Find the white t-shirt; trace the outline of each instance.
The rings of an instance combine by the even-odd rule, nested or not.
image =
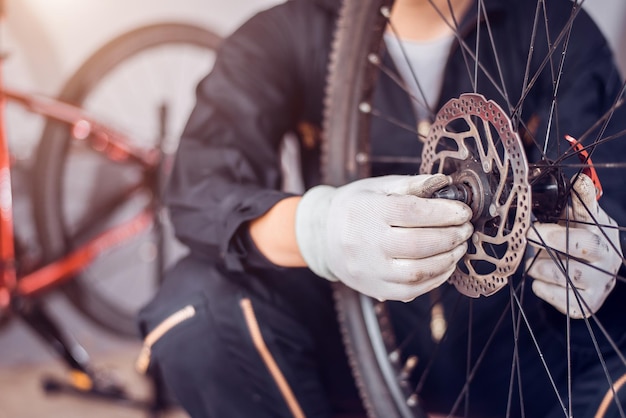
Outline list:
[[[417,117],[418,125],[423,121],[432,121],[442,85],[445,66],[454,37],[453,34],[430,41],[422,42],[403,40],[397,38],[394,34],[387,32],[385,36],[385,42],[388,50],[401,77],[405,81],[406,89],[410,92]]]

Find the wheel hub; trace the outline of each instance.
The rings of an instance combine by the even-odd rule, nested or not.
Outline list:
[[[459,263],[450,280],[463,294],[473,297],[490,295],[505,286],[508,278],[517,268],[521,262],[526,245],[526,233],[530,225],[531,207],[531,188],[528,181],[528,166],[520,138],[514,130],[510,120],[497,103],[487,100],[480,94],[465,94],[456,99],[450,100],[438,113],[427,138],[422,154],[421,172],[429,174],[442,173],[452,177],[452,185],[437,192],[436,197],[451,198],[465,202],[472,209],[474,230],[467,253]]]

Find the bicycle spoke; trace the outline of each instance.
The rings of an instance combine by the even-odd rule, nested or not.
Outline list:
[[[568,417],[567,409],[560,395],[554,379],[546,362],[541,349],[539,345],[535,335],[524,311],[520,301],[515,292],[513,292],[512,295],[514,301],[518,308],[526,327],[530,334],[534,345],[537,351],[538,356],[547,375],[553,390],[562,409],[566,417]]]
[[[465,370],[466,380],[469,381],[471,373],[472,343],[472,336],[474,327],[473,318],[473,300],[469,300],[468,315],[467,319],[468,323],[467,351],[466,356],[466,372]],[[469,389],[465,394],[465,403],[464,416],[468,417],[469,411],[469,401],[470,403]]]
[[[425,368],[421,375],[419,380],[415,386],[413,393],[419,395],[421,392],[432,369],[434,363],[438,356],[440,348],[445,341],[448,335],[449,327],[447,327],[446,330],[441,338],[434,351],[432,356],[428,359],[428,363]],[[460,308],[461,296],[462,295],[458,294],[455,300],[452,311],[449,317],[449,321],[454,321],[452,320],[458,319],[458,315],[460,314]],[[406,344],[411,340],[407,339]]]
[[[44,255],[51,259],[116,226],[132,232],[135,217],[145,210],[157,216],[159,175],[168,175],[159,171],[168,167],[159,160],[173,150],[193,105],[195,87],[199,79],[208,73],[220,38],[210,30],[190,24],[172,23],[157,23],[131,30],[110,41],[88,58],[70,78],[59,94],[59,99],[77,106],[98,122],[85,142],[72,137],[72,125],[57,123],[46,124],[37,158],[35,194],[41,209],[37,215]],[[137,231],[119,246],[104,252],[63,288],[70,300],[83,314],[116,333],[137,337],[135,314],[154,294],[162,277],[162,265],[171,263],[185,252],[173,238],[167,222],[162,230],[167,249],[157,243],[159,234],[152,229]],[[112,132],[119,149],[112,149],[106,143]],[[156,149],[165,134],[170,135],[165,140],[165,149]],[[131,158],[122,162],[115,158],[128,152]],[[168,111],[166,116],[161,110],[165,104]],[[89,141],[92,149],[85,147]]]
[[[577,300],[581,312],[587,312],[589,317],[595,317],[595,315],[580,294],[578,290],[572,281],[569,272],[569,260],[585,262],[582,260],[578,259],[570,254],[566,253],[547,245],[539,235],[540,241],[538,243],[541,247],[550,257],[552,261],[559,269],[565,279],[567,284],[571,289]],[[604,336],[616,350],[626,367],[625,359],[621,354],[611,336],[606,332]],[[613,274],[599,267],[587,263],[587,267],[591,267],[600,272],[612,276]],[[584,317],[585,321],[589,330],[591,336],[595,343],[594,346],[597,345],[594,334],[588,324],[588,318]],[[599,355],[599,350],[596,351]]]
[[[569,295],[570,288],[582,313],[583,311],[591,314],[591,310],[574,285],[569,274],[569,264],[567,261],[565,266],[562,261],[554,254],[552,249],[549,249],[548,252],[553,260],[559,267],[567,282],[566,295]],[[597,356],[608,384],[610,388],[614,391],[614,384],[607,367],[601,350],[594,332],[589,323],[589,319],[586,315],[583,319],[592,342]],[[568,390],[570,402],[571,402],[571,367],[567,367],[568,377]],[[569,303],[568,304],[567,320],[568,334],[569,332],[570,317],[569,312]],[[624,416],[621,405],[618,401],[617,406],[620,412],[620,416]],[[569,359],[570,341],[568,337],[567,342],[568,359]],[[606,335],[607,340],[612,338],[608,335]],[[614,398],[617,400],[615,392],[613,392]]]
[[[395,36],[395,40],[400,50],[405,63],[408,67],[413,82],[418,90],[420,97],[416,97],[414,93],[409,93],[410,97],[426,109],[428,114],[433,119],[435,115],[434,109],[429,104],[422,86],[418,80],[412,64],[409,58],[403,43],[399,40],[398,33],[394,25],[389,21],[389,26]],[[403,88],[406,92],[411,90],[406,85],[407,81],[402,81]],[[397,78],[389,71],[390,77]]]
[[[118,191],[117,190],[115,195],[108,197],[106,201],[99,201],[95,208],[92,207],[89,212],[80,222],[73,225],[71,234],[68,238],[70,242],[74,242],[78,243],[83,242],[94,234],[102,230],[107,224],[109,220],[115,217],[117,209],[122,207],[138,192],[145,189],[145,184],[139,183]]]
[[[521,417],[525,418],[523,389],[519,353],[519,334],[521,322],[521,313],[515,314],[514,306],[511,302],[511,316],[514,336],[514,347],[511,365],[511,374],[508,393],[506,417],[509,417],[512,411],[512,405],[513,385],[516,376],[517,378],[518,394],[519,398]],[[520,284],[520,291],[523,296],[524,294],[526,281],[522,281]],[[514,292],[514,287],[509,281],[509,293]],[[510,295],[510,299],[512,302],[514,296]]]
[[[377,164],[376,173],[383,172],[382,164],[428,167],[421,174],[439,172],[451,176],[456,186],[469,178],[487,178],[472,198],[484,191],[489,214],[472,206],[474,230],[468,253],[453,275],[452,284],[459,274],[478,287],[484,271],[512,268],[517,271],[502,275],[510,295],[487,292],[457,303],[464,311],[451,310],[454,298],[445,298],[447,329],[436,343],[427,347],[413,380],[398,382],[398,390],[425,398],[425,405],[440,413],[440,404],[430,404],[426,396],[433,396],[430,390],[444,390],[433,376],[444,354],[462,352],[451,345],[468,346],[454,364],[459,369],[453,381],[454,391],[437,398],[451,415],[481,416],[477,394],[483,394],[482,382],[500,383],[497,416],[536,416],[536,401],[567,416],[579,413],[580,370],[576,370],[581,345],[595,351],[593,374],[613,388],[612,374],[617,362],[626,367],[614,324],[603,325],[604,314],[595,315],[597,301],[586,303],[587,290],[577,289],[573,276],[579,263],[583,263],[586,274],[626,283],[626,278],[612,270],[618,259],[626,267],[626,260],[614,236],[626,232],[626,227],[598,217],[584,202],[578,207],[588,214],[583,220],[572,219],[571,196],[582,201],[573,188],[580,174],[596,169],[601,179],[603,172],[626,169],[626,164],[616,152],[614,161],[600,147],[618,145],[626,136],[619,120],[626,92],[626,83],[608,82],[606,102],[598,103],[597,114],[571,122],[570,111],[583,113],[591,103],[577,102],[570,84],[577,82],[575,65],[581,65],[578,40],[583,36],[578,23],[584,1],[561,4],[538,0],[524,11],[525,26],[512,26],[519,39],[512,39],[511,52],[489,2],[482,0],[471,2],[467,16],[461,20],[453,11],[458,2],[429,0],[431,6],[456,38],[451,53],[457,78],[444,87],[437,119],[444,118],[440,126],[435,121],[429,135],[425,137],[408,114],[373,105],[370,82],[380,75],[407,95],[410,104],[419,102],[430,110],[418,75],[401,73],[371,57],[375,47],[365,57],[375,70],[365,67],[362,96],[351,102],[371,104],[364,117],[350,120],[358,134],[343,143],[350,144],[335,157],[326,152],[325,158],[334,158],[336,168],[353,159],[352,148],[361,151],[358,162],[366,165]],[[556,263],[552,269],[562,275],[559,305],[541,300],[529,286],[537,281],[527,273],[534,264],[533,260],[518,261],[501,256],[517,244],[523,250],[532,243],[535,259]],[[395,152],[370,154],[366,129],[372,121],[377,134],[381,126],[391,131],[412,147],[411,136],[424,141],[433,154],[414,157]],[[610,249],[611,263],[592,263],[570,252],[570,227],[591,230]],[[549,217],[543,217],[534,205],[550,205],[517,192],[519,186],[541,190],[546,174],[558,181],[560,204]],[[536,221],[561,224],[567,250],[552,248],[539,237],[526,240],[526,233]],[[416,339],[424,329],[404,332],[394,347],[409,359],[412,349],[422,349]],[[375,17],[376,27],[382,21],[388,30],[386,42],[398,43],[399,56],[412,68],[396,27],[386,18]],[[506,348],[506,366],[492,376],[488,371],[496,343],[501,351]],[[490,102],[502,108],[503,125],[485,109]],[[532,218],[525,222],[517,218],[532,203]],[[604,184],[605,193],[615,193],[616,183],[612,178]],[[382,387],[362,382],[375,397]],[[563,136],[573,135],[580,145],[570,147]],[[532,378],[545,375],[545,381],[533,388]],[[525,237],[522,243],[507,239],[514,234]],[[348,0],[353,10],[361,10],[358,1]],[[341,41],[357,50],[361,44],[347,42],[347,36]],[[476,202],[459,194],[454,196],[468,204]],[[500,342],[510,334],[513,341],[500,347]],[[460,173],[476,173],[476,177],[453,177]],[[528,160],[513,161],[512,157],[523,154]],[[545,308],[550,322],[540,322]],[[486,320],[485,305],[494,310]],[[362,37],[361,43],[367,46],[372,38]],[[563,347],[550,343],[563,338]],[[507,5],[505,12],[522,10]],[[538,387],[546,394],[536,399]],[[520,176],[520,165],[529,170]],[[609,202],[606,211],[617,211]],[[344,105],[350,101],[334,98]],[[386,7],[387,2],[371,2]],[[458,82],[460,95],[454,96]],[[496,368],[504,365],[499,357]],[[583,312],[584,319],[573,319]],[[344,137],[346,130],[336,130]]]

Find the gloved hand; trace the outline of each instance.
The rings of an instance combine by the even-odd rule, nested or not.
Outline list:
[[[531,259],[527,261],[528,274],[535,279],[532,284],[532,289],[537,296],[551,304],[562,313],[567,314],[566,271],[581,298],[586,302],[578,303],[570,283],[569,292],[569,313],[571,317],[580,319],[598,311],[615,285],[617,273],[622,263],[623,256],[621,252],[618,228],[601,228],[596,225],[609,225],[616,226],[616,222],[601,209],[596,199],[596,192],[594,184],[588,176],[581,173],[573,185],[572,204],[568,209],[570,222],[568,227],[558,224],[545,224],[535,223],[527,235],[529,244],[540,250],[535,261]],[[556,252],[571,254],[568,262],[564,255]],[[551,257],[546,247],[554,249]],[[554,256],[560,260],[559,264],[555,263]]]
[[[353,289],[380,300],[393,300],[408,301],[437,287],[447,280],[454,270],[457,262],[467,251],[467,240],[474,230],[469,221],[472,215],[470,208],[461,202],[439,199],[429,199],[433,192],[449,184],[449,177],[439,174],[435,175],[401,176],[396,175],[362,179],[338,188],[327,186],[317,186],[305,193],[297,208],[296,219],[296,235],[301,254],[313,272],[329,280],[340,280]]]

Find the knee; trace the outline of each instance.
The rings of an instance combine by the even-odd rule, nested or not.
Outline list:
[[[169,391],[180,405],[193,417],[219,416],[215,410],[220,396],[217,392],[233,368],[220,330],[216,324],[222,320],[216,320],[215,315],[232,316],[233,312],[215,312],[214,299],[229,298],[226,294],[219,295],[220,287],[217,283],[223,280],[213,266],[187,257],[178,263],[166,273],[165,280],[155,297],[140,311],[138,319],[139,327],[144,340],[144,345],[137,362],[138,369],[162,380]],[[220,309],[224,310],[229,304],[221,304]]]
[[[165,272],[164,280],[154,297],[140,310],[137,318],[140,332],[143,337],[159,326],[170,317],[180,318],[180,311],[190,306],[197,310],[201,307],[207,305],[211,299],[221,298],[230,292],[237,291],[232,289],[235,284],[228,284],[229,290],[225,289],[223,284],[229,280],[211,263],[193,256],[186,256]]]
[[[199,296],[166,318],[154,327],[145,329],[146,334],[142,351],[138,360],[139,368],[143,365],[150,375],[159,377],[181,406],[192,416],[215,416],[216,394],[221,377],[227,374],[228,356],[217,334],[215,324],[203,296]]]
[[[235,371],[239,368],[242,334],[245,330],[241,328],[239,301],[244,290],[237,278],[228,277],[213,265],[187,256],[166,272],[165,279],[157,294],[139,313],[138,322],[141,334],[144,338],[144,345],[137,366],[162,379],[168,389],[191,416],[224,416],[219,410],[224,405],[230,395],[238,393],[241,383]]]

